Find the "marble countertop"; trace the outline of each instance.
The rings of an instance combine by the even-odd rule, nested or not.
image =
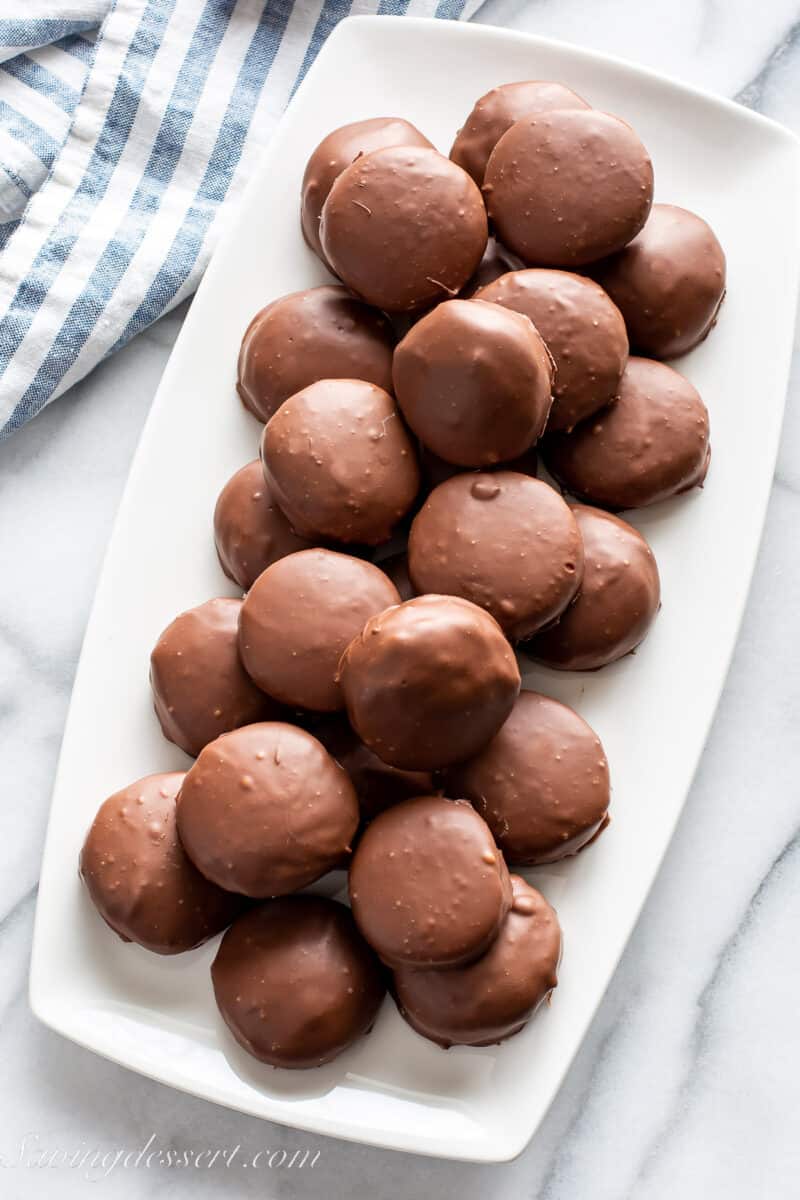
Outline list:
[[[420,1159],[292,1132],[185,1097],[99,1059],[38,1026],[27,1007],[27,972],[39,861],[61,734],[83,633],[107,538],[141,427],[183,315],[179,310],[142,335],[0,449],[0,724],[3,802],[0,809],[0,1051],[4,1075],[0,1112],[0,1192],[11,1197],[80,1195],[93,1183],[114,1197],[210,1195],[321,1198],[434,1196],[502,1200],[674,1200],[794,1199],[800,1176],[800,1037],[796,1015],[800,965],[796,910],[800,896],[800,660],[797,655],[800,578],[800,357],[796,355],[780,456],[757,570],[734,660],[709,741],[673,844],[613,982],[551,1111],[528,1149],[512,1165],[480,1167]],[[563,39],[630,59],[744,102],[800,131],[800,1],[701,0],[488,0],[475,19]],[[149,1143],[176,1152],[176,1167],[110,1166],[117,1150],[137,1152]],[[303,1169],[244,1169],[257,1149],[313,1151]],[[185,1167],[180,1152],[238,1147],[230,1166]]]

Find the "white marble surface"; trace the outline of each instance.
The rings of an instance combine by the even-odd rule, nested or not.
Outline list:
[[[181,318],[173,313],[0,448],[0,962],[0,1160],[0,1195],[12,1197],[78,1195],[97,1183],[107,1196],[252,1196],[313,1198],[451,1196],[505,1200],[674,1200],[794,1200],[800,1188],[800,1037],[796,1013],[800,968],[796,918],[800,889],[800,666],[798,642],[800,487],[800,356],[796,359],[778,468],[756,576],[725,693],[679,829],[630,945],[559,1096],[533,1143],[514,1164],[487,1168],[435,1162],[297,1134],[173,1093],[84,1052],[36,1025],[27,1007],[27,970],[39,860],[59,742],[82,635],[105,545],[136,441]],[[740,100],[800,130],[800,0],[565,0],[488,0],[477,19],[558,37],[637,61]],[[153,1136],[150,1149],[197,1152],[241,1146],[230,1166],[112,1166],[116,1151],[138,1151]],[[289,1170],[245,1167],[259,1148],[320,1150],[313,1168]],[[110,1154],[104,1165],[69,1166],[66,1157]]]

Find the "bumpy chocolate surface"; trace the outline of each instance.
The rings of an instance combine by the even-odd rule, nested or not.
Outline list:
[[[254,722],[279,718],[283,715],[282,708],[259,689],[244,669],[238,653],[238,624],[242,602],[231,597],[211,600],[178,616],[162,633],[151,654],[150,677],[155,711],[165,737],[194,757],[220,734]]]
[[[595,670],[631,652],[645,637],[660,606],[660,583],[658,569],[652,550],[642,535],[629,524],[606,512],[588,506],[576,505],[573,510],[584,543],[585,559],[584,575],[578,595],[556,625],[537,636],[525,647],[528,654],[552,667],[567,670]]]
[[[705,338],[714,324],[725,292],[726,264],[724,252],[710,226],[698,215],[677,206],[656,204],[643,229],[627,247],[599,268],[597,278],[623,313],[632,345],[641,353],[658,359],[671,358],[686,353]]]
[[[708,412],[696,390],[686,378],[662,363],[632,356],[623,375],[615,403],[580,424],[571,434],[557,434],[544,440],[541,451],[548,469],[568,491],[594,505],[615,510],[646,506],[703,484],[708,469],[710,456]]]
[[[615,398],[628,357],[628,339],[622,314],[599,285],[584,277],[568,272],[544,269],[529,269],[505,274],[478,292],[476,298],[502,305],[526,316],[533,322],[554,360],[553,403],[547,422],[548,431],[568,430]]]
[[[501,136],[520,119],[538,113],[564,109],[586,109],[590,106],[576,93],[561,83],[546,81],[522,81],[509,83],[492,89],[477,101],[463,126],[459,131],[450,152],[450,158],[468,172],[479,186],[483,183],[486,166],[491,153]]]
[[[228,890],[259,898],[281,895],[305,887],[342,861],[358,824],[358,803],[348,776],[314,737],[297,727],[279,722],[266,722],[247,726],[221,737],[204,749],[185,778],[178,798],[178,830],[184,848],[199,870],[209,879]]]
[[[511,904],[511,888],[507,869],[485,822],[468,803],[427,796],[409,800],[380,814],[367,828],[353,856],[349,884],[353,914],[362,934],[385,962],[393,966],[412,964],[444,968],[467,962],[484,952],[494,939]]]
[[[509,865],[530,865],[553,862],[576,853],[596,836],[607,821],[610,792],[608,764],[599,737],[572,708],[532,691],[521,691],[510,716],[493,740],[476,757],[448,771],[444,782],[448,793],[469,799],[486,820]]]
[[[385,763],[363,744],[344,719],[333,717],[314,728],[314,733],[347,772],[354,786],[360,807],[362,821],[369,821],[386,809],[405,800],[434,793],[436,789],[431,772],[401,770]]]
[[[219,1011],[236,1041],[255,1058],[274,1066],[292,1069],[313,1068],[329,1062],[371,1028],[385,993],[384,975],[375,957],[358,932],[348,908],[334,901],[308,894],[269,900],[236,921],[222,940],[210,972]]]
[[[531,266],[572,267],[587,264],[621,249],[639,232],[648,217],[653,195],[653,167],[646,150],[631,127],[618,118],[598,110],[558,110],[519,120],[500,138],[487,164],[483,188],[488,210],[501,241]]]
[[[460,596],[489,611],[511,639],[525,639],[557,618],[576,595],[583,573],[583,547],[576,520],[561,497],[550,485],[514,471],[487,472],[456,475],[433,490],[412,524],[408,546],[410,576],[416,591]]]
[[[456,299],[439,305],[416,324],[396,348],[393,371],[395,390],[403,416],[424,445],[445,461],[464,466],[481,466],[506,461],[522,454],[535,443],[544,430],[551,404],[552,366],[545,345],[528,319],[500,306],[481,301]]]
[[[469,758],[492,738],[508,715],[521,685],[515,657],[499,626],[487,612],[458,597],[428,595],[415,598],[372,618],[350,645],[341,659],[339,674],[350,722],[361,739],[386,763],[408,770],[433,770]]]
[[[328,134],[312,153],[305,170],[301,192],[301,226],[306,242],[323,261],[327,263],[319,238],[319,226],[322,209],[333,184],[344,169],[360,156],[391,146],[419,146],[433,148],[430,143],[414,125],[400,118],[372,118],[344,125]]]
[[[308,547],[309,542],[295,534],[286,518],[274,500],[265,479],[261,462],[257,458],[236,472],[221,491],[214,511],[214,527],[215,543],[220,563],[226,575],[246,591],[265,568],[286,555]]]
[[[392,582],[378,567],[357,558],[325,549],[308,549],[280,560],[265,571],[251,588],[242,607],[239,635],[240,654],[247,672],[265,692],[291,706],[318,711],[333,711],[345,705],[336,677],[340,656],[369,618],[401,600]]]
[[[488,232],[486,214],[479,190],[466,172],[430,148],[396,147],[373,152],[357,160],[339,175],[324,205],[320,229],[321,247],[336,273],[355,294],[386,312],[413,312],[458,293],[476,269],[486,247]]]
[[[296,533],[307,538],[322,537],[346,543],[360,542],[375,546],[389,539],[396,524],[411,507],[419,489],[420,479],[416,452],[391,396],[376,385],[352,379],[329,379],[315,383],[292,396],[266,425],[260,446],[267,481],[274,496]]]
[[[256,314],[244,335],[239,357],[237,390],[246,407],[260,420],[267,422],[288,397],[321,379],[348,378],[365,380],[383,388],[391,388],[391,367],[395,336],[387,318],[351,296],[343,287],[330,285],[293,293],[276,300]]]
[[[484,955],[472,963],[445,971],[405,967],[396,971],[394,979],[396,996],[402,1015],[418,1033],[446,1048],[459,1044],[479,1046],[495,1044],[519,1032],[556,986],[561,950],[561,932],[556,913],[541,894],[517,876],[512,876],[513,904],[495,940]]]
[[[175,798],[184,778],[183,772],[149,775],[109,797],[101,806],[87,834],[80,856],[80,873],[95,907],[112,930],[124,941],[133,941],[155,953],[170,955],[193,949],[225,928],[242,911],[242,898],[216,887],[199,872],[183,850],[176,831]]]

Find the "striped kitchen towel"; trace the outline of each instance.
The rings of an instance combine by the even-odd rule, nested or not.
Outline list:
[[[479,7],[479,0],[253,0],[19,0],[17,17],[0,19],[0,440],[11,434],[105,358],[195,290],[217,239],[222,201],[234,202],[290,97],[334,26],[350,13],[407,14],[467,19]]]

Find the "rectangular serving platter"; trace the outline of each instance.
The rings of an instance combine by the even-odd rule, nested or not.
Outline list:
[[[293,100],[212,261],[170,358],[140,442],[109,546],[81,656],[61,753],[41,877],[30,980],[32,1010],[49,1027],[118,1063],[192,1094],[300,1129],[423,1154],[486,1162],[508,1161],[524,1148],[548,1108],[609,981],[660,864],[682,807],[725,679],[754,565],[774,468],[792,345],[800,253],[800,154],[793,134],[749,111],[624,63],[555,42],[486,27],[417,19],[355,17],[337,26]],[[184,755],[162,739],[150,703],[147,656],[160,630],[181,610],[232,590],[217,565],[210,531],[215,497],[230,473],[255,455],[260,426],[242,410],[233,386],[239,341],[251,314],[277,295],[326,281],[324,270],[302,242],[298,218],[299,185],[308,154],[326,133],[345,122],[377,115],[403,116],[418,125],[444,153],[475,99],[495,84],[526,78],[557,79],[633,124],[655,159],[656,198],[695,209],[712,223],[729,257],[728,295],[714,336],[677,365],[699,389],[711,412],[713,459],[705,490],[630,516],[653,545],[662,575],[663,609],[639,652],[597,674],[575,675],[529,669],[524,683],[572,704],[598,730],[607,750],[613,782],[613,826],[590,850],[571,861],[529,875],[557,907],[565,932],[566,952],[555,998],[518,1037],[496,1048],[441,1050],[410,1031],[388,1000],[372,1033],[334,1063],[316,1072],[280,1072],[252,1061],[232,1042],[215,1011],[208,971],[215,944],[170,961],[116,940],[94,913],[78,881],[76,863],[84,833],[102,798],[145,773],[187,767]]]

